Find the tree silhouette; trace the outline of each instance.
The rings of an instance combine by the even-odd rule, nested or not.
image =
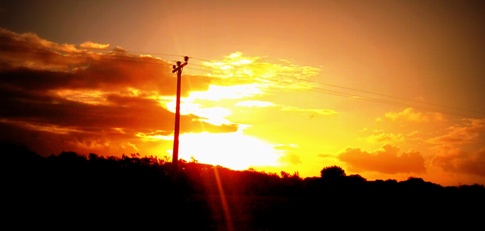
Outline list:
[[[320,171],[321,177],[324,181],[336,181],[341,180],[346,176],[345,172],[341,167],[337,166],[334,165],[334,166],[325,167]]]

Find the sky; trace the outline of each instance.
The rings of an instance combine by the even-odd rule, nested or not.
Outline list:
[[[369,180],[404,180],[415,177],[443,185],[485,184],[485,112],[483,90],[485,86],[485,27],[485,2],[440,0],[417,1],[377,0],[349,1],[297,1],[281,0],[242,1],[196,0],[174,1],[87,0],[81,1],[7,1],[0,2],[0,117],[0,141],[22,144],[43,156],[69,151],[85,154],[93,153],[103,156],[117,156],[137,154],[171,160],[173,145],[177,75],[172,72],[173,65],[188,55],[189,61],[182,71],[179,158],[241,170],[250,169],[272,173],[298,173],[300,177],[316,177],[324,167],[336,165],[344,169],[347,175],[357,174]]]

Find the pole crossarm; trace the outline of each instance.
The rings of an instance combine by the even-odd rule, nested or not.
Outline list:
[[[172,73],[174,73],[182,70],[182,68],[188,64],[188,61],[189,57],[187,56],[185,56],[184,59],[185,62],[183,64],[179,61],[177,61],[177,65],[174,65],[173,68]]]

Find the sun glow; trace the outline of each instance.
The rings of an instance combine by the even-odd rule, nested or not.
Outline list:
[[[283,60],[276,64],[264,61],[259,57],[245,57],[239,51],[228,56],[224,60],[207,62],[202,64],[212,69],[210,76],[214,75],[214,81],[205,91],[192,91],[185,97],[181,98],[180,115],[187,115],[191,114],[201,118],[197,119],[217,126],[235,123],[229,119],[235,113],[239,113],[238,108],[243,107],[251,108],[258,107],[270,107],[285,111],[302,111],[306,112],[310,109],[287,108],[279,106],[269,101],[258,100],[254,98],[266,95],[268,90],[272,88],[297,89],[308,89],[307,83],[300,83],[304,80],[316,75],[319,69],[295,65]],[[245,125],[238,123],[239,131],[230,133],[208,133],[210,132],[180,134],[179,141],[179,158],[186,160],[196,160],[201,163],[219,165],[238,170],[253,168],[277,167],[282,165],[281,161],[286,151],[253,136],[246,135],[242,132]],[[174,113],[176,103],[174,98],[160,98],[161,106]],[[140,138],[147,140],[166,139],[167,136],[138,134]],[[329,112],[311,110],[312,113],[324,114]],[[171,150],[166,151],[171,155]],[[234,103],[235,99],[239,102]]]
[[[226,86],[210,85],[207,91],[195,92],[191,92],[188,98],[190,99],[209,100],[215,101],[223,99],[236,99],[248,97],[263,94],[260,88],[262,87],[261,84],[242,84],[240,85]]]
[[[218,134],[203,132],[205,133],[196,133],[184,134],[180,136],[179,158],[186,160],[195,159],[200,163],[205,163],[227,167],[236,170],[244,170],[251,167],[266,166],[279,166],[278,161],[281,155],[281,150],[277,150],[274,146],[254,137],[243,134],[239,132]]]
[[[228,99],[237,99],[254,96],[255,95],[262,94],[262,92],[259,88],[258,84],[244,84],[242,85],[226,86],[210,85],[208,91],[195,91],[190,93],[189,96],[181,99],[180,114],[185,115],[192,114],[204,118],[203,121],[216,125],[228,124],[232,123],[226,119],[226,118],[232,114],[232,110],[228,108],[216,106],[217,107],[207,107],[195,102],[199,100],[218,101]],[[175,113],[176,101],[171,98],[169,99],[162,99],[160,102],[164,108],[174,113]]]
[[[181,115],[192,114],[201,117],[203,121],[216,125],[233,124],[227,118],[238,112],[235,107],[277,107],[274,103],[267,101],[253,100],[252,97],[264,95],[269,87],[278,87],[282,80],[287,80],[279,87],[295,89],[300,83],[294,81],[303,78],[308,78],[315,75],[318,69],[311,69],[314,73],[305,73],[309,67],[298,66],[282,60],[280,64],[275,64],[262,61],[260,57],[249,58],[244,56],[239,52],[235,52],[222,61],[207,62],[203,64],[212,68],[213,74],[226,81],[224,85],[212,84],[204,91],[191,91],[188,96],[181,99]],[[243,134],[241,129],[243,125],[239,123],[240,131],[231,133],[197,133],[181,134],[179,138],[179,158],[187,160],[196,160],[202,163],[219,165],[239,170],[255,167],[263,167],[267,166],[276,167],[281,165],[280,161],[285,151],[258,138]],[[175,100],[165,100],[165,107],[170,111],[175,112]],[[235,104],[224,104],[223,100],[234,100],[246,99]],[[226,106],[207,106],[207,102],[217,102],[217,104]],[[235,85],[226,85],[228,81],[234,81]],[[277,76],[278,81],[274,80]]]

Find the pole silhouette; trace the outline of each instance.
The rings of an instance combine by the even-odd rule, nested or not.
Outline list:
[[[177,73],[177,81],[176,102],[175,124],[174,131],[173,151],[172,154],[172,163],[174,166],[174,168],[177,168],[178,162],[179,139],[180,125],[180,106],[181,84],[181,76],[183,68],[183,67],[187,65],[189,57],[185,55],[184,59],[184,63],[181,63],[181,61],[177,61],[177,65],[173,65],[173,68],[172,73],[178,72]]]

